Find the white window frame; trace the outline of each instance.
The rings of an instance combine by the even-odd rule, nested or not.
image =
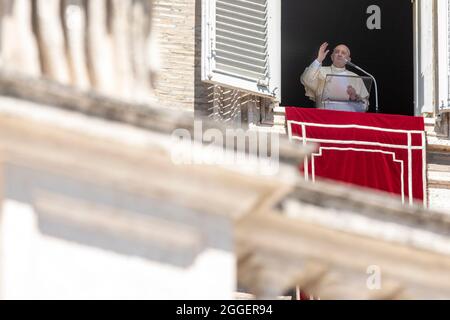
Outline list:
[[[440,99],[438,80],[440,67],[437,71],[437,66],[439,62],[449,64],[445,61],[439,61],[438,48],[438,31],[436,27],[438,18],[444,14],[435,11],[439,10],[435,5],[435,1],[423,0],[411,0],[414,4],[414,30],[415,34],[414,41],[414,53],[415,59],[414,63],[415,69],[415,98],[414,113],[417,117],[427,113],[435,113]]]
[[[449,28],[449,13],[448,0],[442,0],[437,2],[438,36],[438,104],[437,102],[439,108],[450,108],[449,103],[449,75],[450,68],[449,59],[449,35],[450,37]]]
[[[214,61],[213,57],[215,38],[215,4],[216,0],[202,0],[202,80],[209,83],[219,85],[246,92],[272,99],[277,102],[281,101],[281,0],[268,0],[268,48],[270,75],[270,80],[268,88],[258,86],[257,82],[214,72]]]

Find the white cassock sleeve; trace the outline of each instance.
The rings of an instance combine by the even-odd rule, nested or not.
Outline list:
[[[314,60],[314,62],[307,68],[305,70],[301,77],[301,82],[305,87],[305,95],[309,97],[311,100],[315,101],[316,99],[316,95],[319,88],[320,80],[320,71],[322,64],[320,63],[316,60]]]
[[[356,90],[357,94],[363,99],[367,99],[369,97],[369,93],[367,89],[363,80],[362,79],[358,79]]]

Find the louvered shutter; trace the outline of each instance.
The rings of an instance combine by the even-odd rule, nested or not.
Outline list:
[[[280,48],[279,37],[279,19],[273,16],[279,15],[279,8],[280,0],[203,0],[203,33],[202,80],[217,84],[255,93],[261,95],[275,98],[279,97],[280,70],[279,55]]]

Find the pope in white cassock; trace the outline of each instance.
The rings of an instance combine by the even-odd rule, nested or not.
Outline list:
[[[316,101],[316,108],[323,108],[346,111],[356,111],[352,105],[358,105],[362,106],[362,111],[367,111],[369,103],[369,93],[362,79],[356,74],[347,70],[345,67],[347,62],[346,60],[350,61],[350,50],[347,46],[342,44],[337,46],[333,51],[331,57],[333,64],[325,68],[322,64],[329,52],[327,49],[328,43],[324,42],[320,47],[317,58],[304,72],[301,77],[301,82],[305,87],[306,94],[311,100]],[[327,99],[338,101],[350,101],[350,103],[332,104],[324,103]]]

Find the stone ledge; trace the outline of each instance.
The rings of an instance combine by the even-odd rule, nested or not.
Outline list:
[[[68,110],[74,111],[91,116],[128,124],[142,128],[169,134],[176,128],[186,128],[191,129],[193,126],[193,112],[178,109],[164,108],[160,108],[146,104],[139,104],[131,103],[111,98],[93,91],[89,91],[81,90],[46,79],[40,78],[41,79],[32,78],[19,74],[10,72],[0,71],[0,95],[12,97],[45,105],[53,106]]]
[[[427,134],[427,141],[428,145],[427,147],[427,151],[441,151],[450,152],[450,140],[437,137],[433,136],[431,136]]]
[[[450,172],[443,172],[445,171],[435,172],[431,171],[430,173],[429,171],[429,179],[435,181],[445,182],[448,184],[450,184]]]
[[[446,215],[428,210],[417,204],[410,206],[403,205],[399,197],[393,197],[387,193],[371,189],[367,189],[360,187],[356,188],[350,185],[336,182],[329,180],[321,180],[313,184],[307,183],[303,181],[299,181],[288,199],[302,202],[304,204],[335,210],[344,210],[356,212],[361,216],[375,217],[380,220],[402,221],[403,224],[407,224],[418,225],[423,228],[446,234],[450,233],[450,218]]]

